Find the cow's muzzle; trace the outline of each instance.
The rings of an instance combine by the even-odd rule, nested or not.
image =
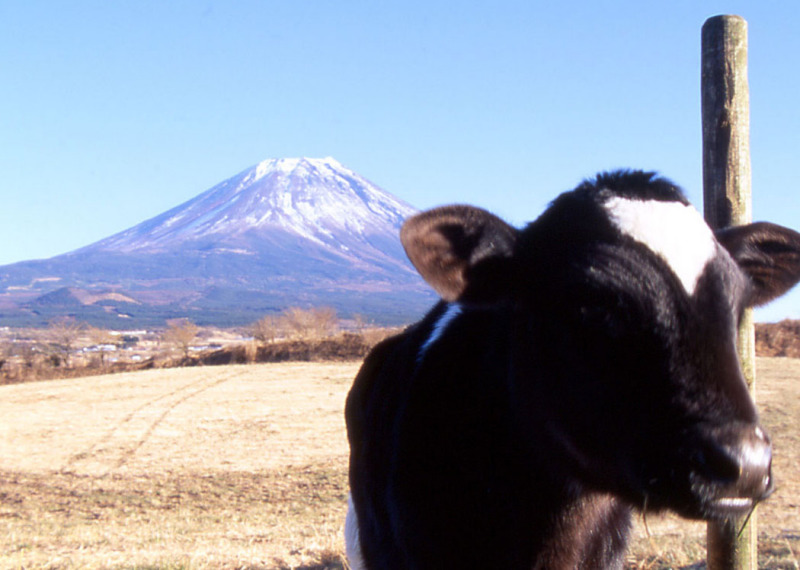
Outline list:
[[[771,470],[772,453],[770,439],[760,426],[751,424],[735,424],[731,426],[710,428],[704,431],[693,459],[693,469],[691,480],[693,492],[700,501],[703,518],[733,518],[748,514],[758,502],[769,496],[775,488]]]

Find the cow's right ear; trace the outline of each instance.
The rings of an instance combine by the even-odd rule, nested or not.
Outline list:
[[[416,215],[407,220],[401,230],[401,241],[410,260],[425,280],[447,301],[493,302],[508,292],[510,286],[511,260],[518,231],[496,216],[484,210],[469,206],[456,205],[437,208]]]

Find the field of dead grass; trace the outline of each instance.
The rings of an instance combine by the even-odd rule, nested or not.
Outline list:
[[[271,568],[339,569],[344,567],[342,531],[347,491],[346,474],[347,447],[342,411],[346,393],[358,367],[357,363],[288,363],[158,370],[0,387],[0,568],[126,568],[151,569]],[[778,492],[759,510],[761,568],[797,568],[800,557],[800,473],[800,359],[759,359],[759,402],[774,439]],[[630,568],[693,568],[704,556],[704,524],[648,516],[649,538],[640,521],[634,537]]]

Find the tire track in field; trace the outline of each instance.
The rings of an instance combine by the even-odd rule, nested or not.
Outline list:
[[[63,471],[72,466],[77,462],[83,460],[93,457],[99,448],[111,440],[120,429],[135,419],[139,413],[145,410],[160,401],[182,393],[188,388],[204,382],[204,380],[188,383],[174,390],[151,399],[145,402],[132,410],[116,424],[107,430],[105,434],[88,448],[85,450],[72,455],[61,469]]]
[[[232,372],[226,371],[219,376],[214,376],[187,383],[169,392],[150,399],[136,407],[128,413],[118,422],[106,431],[106,433],[84,451],[73,454],[61,468],[62,472],[73,470],[81,463],[89,463],[93,461],[100,463],[111,463],[99,477],[106,477],[112,470],[121,468],[132,458],[151,437],[156,429],[179,405],[196,396],[230,380],[240,377],[247,372],[243,371]],[[137,440],[132,444],[119,446],[117,451],[109,444],[117,434],[124,428],[139,419],[152,409],[162,403],[165,407],[163,411],[150,422]],[[115,450],[119,455],[115,461],[110,458],[102,459],[101,454]]]

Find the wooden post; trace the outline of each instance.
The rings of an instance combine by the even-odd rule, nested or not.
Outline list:
[[[749,91],[747,73],[747,23],[742,17],[725,15],[708,18],[702,29],[702,109],[704,216],[713,229],[752,222],[751,170],[749,144]],[[741,530],[742,521],[710,522],[707,528],[708,570],[757,570],[757,528],[755,511],[745,527]],[[755,400],[755,339],[752,312],[748,308],[739,328],[738,347],[743,373]]]

